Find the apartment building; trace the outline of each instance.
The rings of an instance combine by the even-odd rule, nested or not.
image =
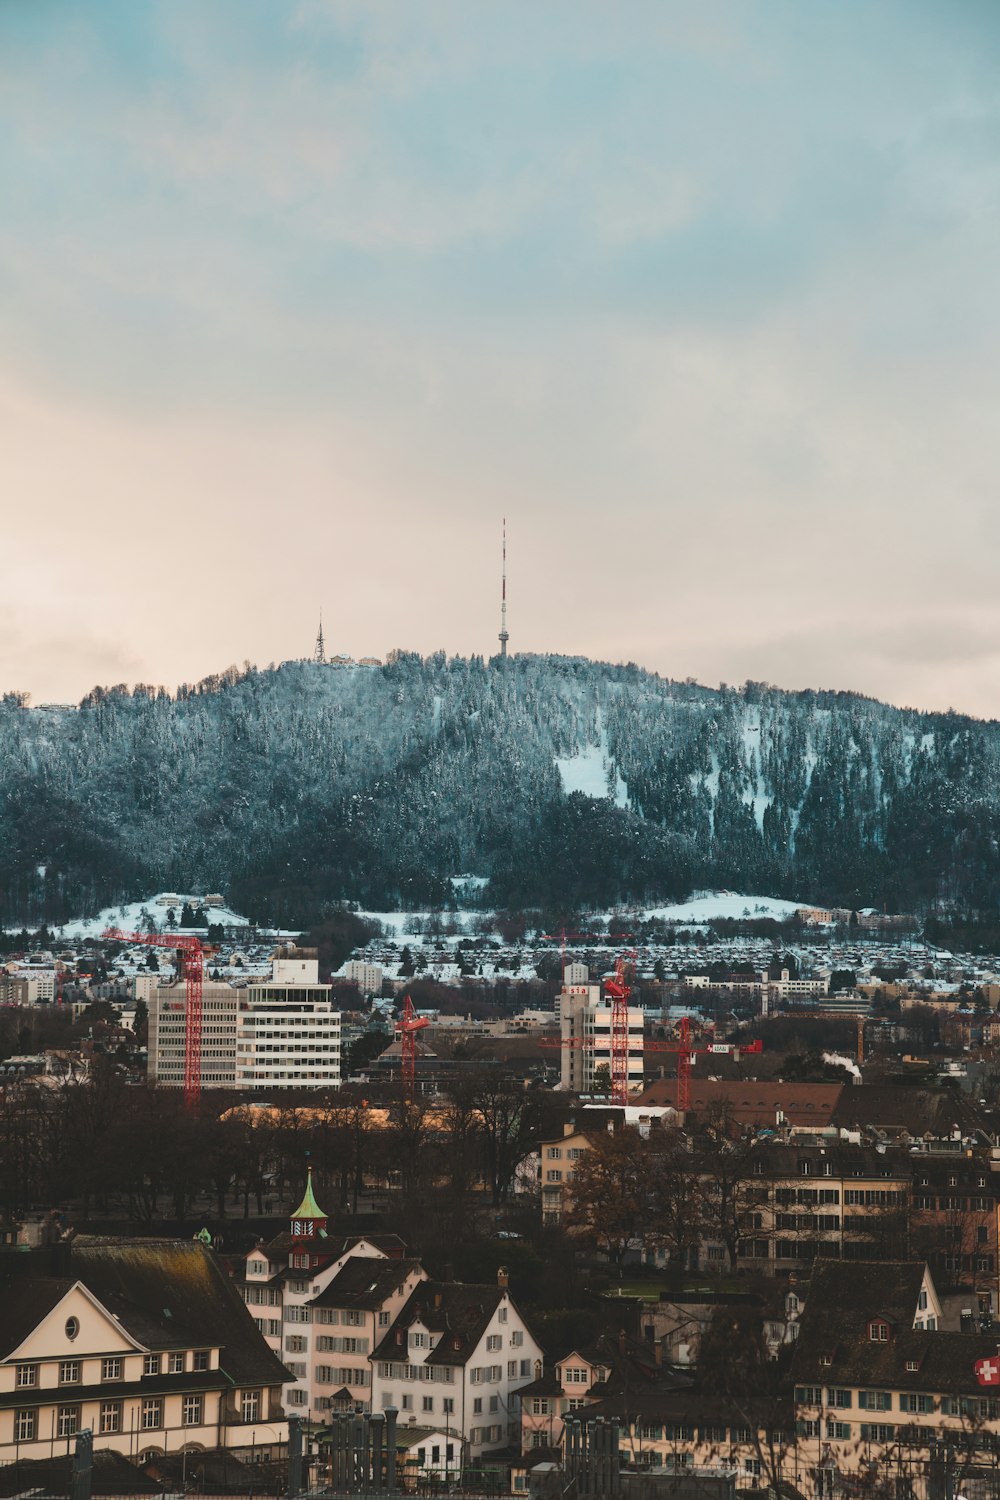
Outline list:
[[[381,994],[384,972],[381,965],[363,960],[351,960],[344,967],[344,976],[348,982],[355,983],[363,996],[377,996]]]
[[[318,959],[305,953],[282,950],[272,963],[271,980],[240,987],[218,982],[203,985],[201,1050],[202,1082],[205,1088],[235,1088],[269,1093],[282,1088],[339,1087],[341,1080],[341,1015],[330,1000],[331,986],[318,983]],[[164,1086],[184,1086],[186,1022],[186,986],[181,980],[153,989],[149,1007],[148,1076]]]
[[[241,1291],[266,1342],[287,1367],[282,1399],[292,1413],[317,1420],[333,1409],[370,1410],[372,1401],[370,1356],[378,1339],[425,1275],[418,1262],[405,1259],[405,1245],[395,1236],[329,1237],[327,1217],[315,1199],[310,1167],[303,1199],[291,1219],[289,1230],[249,1253]]]
[[[572,1181],[575,1165],[592,1145],[592,1134],[576,1127],[575,1122],[567,1121],[562,1138],[545,1140],[540,1144],[538,1169],[543,1223],[554,1224],[564,1220],[572,1202]]]
[[[610,1001],[602,998],[600,984],[565,984],[558,998],[561,1046],[561,1086],[572,1093],[593,1094],[595,1075],[599,1069],[611,1070],[611,1037],[612,1007]],[[628,1007],[628,1085],[630,1093],[640,1091],[643,1084],[644,1054],[644,1016],[640,1007]]]
[[[417,1286],[372,1355],[374,1409],[398,1408],[401,1424],[443,1425],[449,1435],[458,1435],[466,1464],[518,1441],[520,1432],[519,1387],[530,1383],[542,1350],[510,1295],[505,1271],[500,1270],[496,1286],[427,1281]]]
[[[0,1272],[0,1464],[70,1452],[77,1432],[90,1428],[97,1448],[140,1459],[205,1448],[276,1453],[287,1440],[287,1425],[279,1399],[285,1369],[262,1339],[211,1250],[199,1243],[162,1240],[107,1240],[81,1235],[73,1241],[5,1257]]]

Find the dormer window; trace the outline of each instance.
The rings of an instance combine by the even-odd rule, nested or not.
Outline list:
[[[824,1353],[820,1355],[819,1363],[823,1366],[831,1366],[833,1362],[833,1356],[829,1353]]]
[[[913,1373],[919,1370],[919,1360],[911,1359],[906,1361],[905,1369],[909,1373]]]
[[[879,1319],[874,1319],[869,1324],[869,1339],[871,1342],[886,1343],[890,1341],[890,1328],[888,1323]]]

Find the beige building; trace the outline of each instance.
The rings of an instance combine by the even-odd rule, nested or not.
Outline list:
[[[136,1460],[169,1453],[221,1448],[276,1452],[287,1440],[287,1424],[279,1401],[284,1368],[262,1340],[211,1250],[199,1243],[158,1240],[106,1240],[84,1237],[6,1258],[0,1273],[0,1463],[68,1453],[78,1431],[92,1429],[95,1449],[111,1449]]]
[[[612,1008],[610,1001],[603,999],[599,984],[566,984],[558,998],[561,1047],[561,1087],[569,1092],[587,1094],[595,1092],[594,1079],[598,1069],[611,1070],[611,1042]],[[628,1007],[628,1085],[630,1093],[642,1090],[644,1069],[644,1017],[640,1007]]]

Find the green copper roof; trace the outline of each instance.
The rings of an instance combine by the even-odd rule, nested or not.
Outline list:
[[[308,1219],[321,1219],[326,1220],[328,1216],[320,1209],[313,1194],[312,1181],[312,1167],[307,1168],[307,1183],[303,1199],[297,1210],[292,1215],[293,1220]]]

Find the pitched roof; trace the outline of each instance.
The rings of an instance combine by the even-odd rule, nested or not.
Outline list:
[[[376,1350],[375,1358],[392,1359],[407,1347],[405,1333],[418,1320],[430,1331],[443,1334],[436,1347],[428,1356],[426,1363],[430,1365],[464,1365],[474,1352],[505,1293],[497,1286],[425,1281],[416,1287]],[[402,1342],[397,1342],[397,1330],[402,1331]]]
[[[312,1306],[353,1308],[371,1310],[381,1306],[383,1302],[403,1285],[409,1275],[421,1269],[419,1260],[389,1260],[367,1256],[352,1256],[327,1286],[310,1301]]]
[[[873,1084],[861,1084],[844,1088],[833,1113],[832,1123],[847,1128],[873,1128],[882,1131],[904,1133],[913,1138],[924,1136],[941,1137],[949,1135],[956,1126],[968,1133],[985,1128],[987,1123],[976,1106],[956,1090]]]
[[[726,1110],[736,1125],[774,1126],[779,1110],[791,1125],[829,1125],[845,1085],[838,1083],[796,1083],[779,1080],[756,1080],[691,1078],[691,1113],[700,1114],[721,1109]],[[648,1086],[635,1102],[640,1106],[676,1105],[676,1080],[660,1079]]]
[[[911,1331],[927,1267],[921,1261],[892,1261],[856,1263],[821,1260],[815,1262],[807,1288],[793,1358],[793,1373],[796,1379],[809,1378],[820,1369],[829,1374],[833,1367],[820,1364],[820,1358],[848,1359],[851,1352],[864,1348],[883,1351],[889,1346],[872,1344],[868,1337],[868,1323],[875,1317],[890,1321],[901,1333]]]
[[[79,1236],[72,1241],[0,1260],[0,1325],[8,1335],[7,1310],[12,1309],[22,1339],[72,1285],[79,1280],[140,1345],[153,1349],[220,1347],[220,1367],[234,1384],[278,1385],[288,1378],[283,1364],[268,1347],[232,1281],[218,1263],[212,1251],[198,1241],[122,1239]],[[50,1251],[58,1252],[54,1262],[61,1275],[45,1275],[54,1263]],[[23,1298],[25,1312],[15,1311]]]

